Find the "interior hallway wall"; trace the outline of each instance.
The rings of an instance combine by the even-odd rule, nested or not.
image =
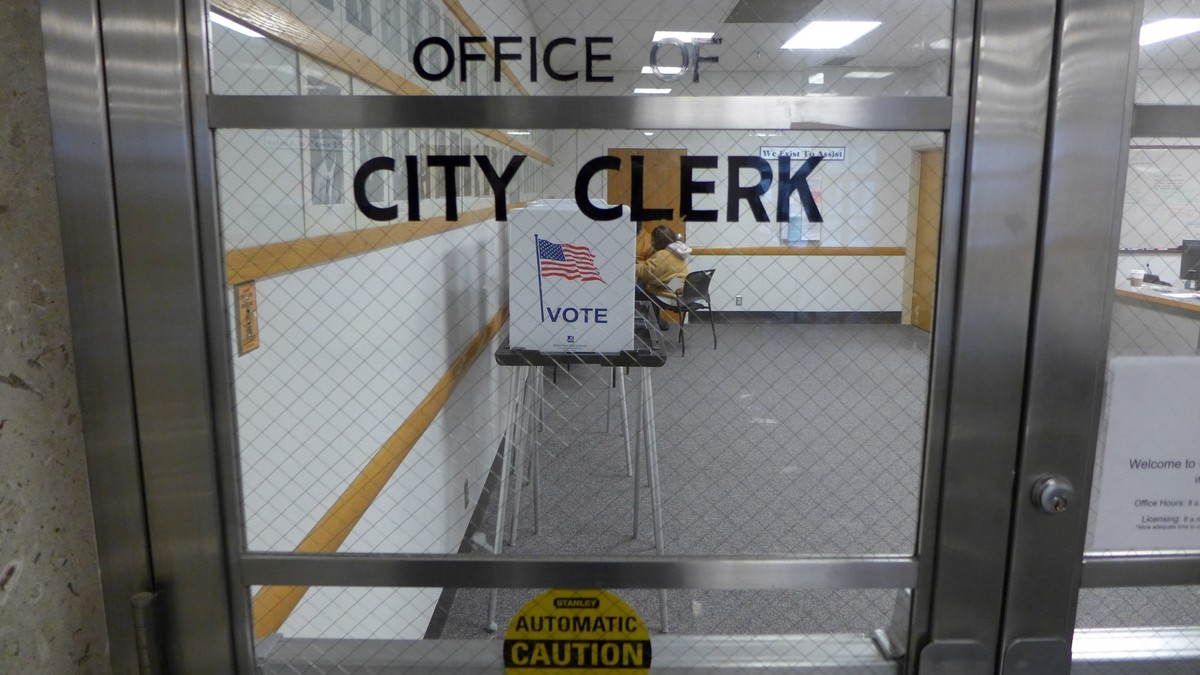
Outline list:
[[[714,181],[714,194],[694,196],[694,208],[718,210],[718,222],[688,222],[687,244],[694,247],[787,247],[776,219],[777,181],[761,199],[771,222],[758,223],[744,202],[735,221],[727,220],[728,156],[758,156],[763,146],[815,146],[844,148],[845,160],[823,162],[809,179],[819,198],[825,222],[819,228],[820,247],[883,247],[903,249],[916,222],[913,190],[918,178],[912,161],[916,150],[942,146],[942,134],[929,132],[757,131],[585,130],[557,133],[553,157],[559,162],[547,188],[548,196],[573,198],[575,177],[583,163],[616,147],[683,148],[690,155],[711,155],[719,157],[717,170],[696,170],[694,180]],[[904,255],[884,256],[801,256],[779,255],[737,256],[697,256],[688,264],[691,270],[716,269],[712,291],[713,305],[719,311],[810,312],[901,312],[905,295],[912,290],[904,275]],[[589,184],[593,200],[605,199],[605,179],[598,177]],[[756,174],[742,172],[742,185],[750,185]],[[793,214],[800,209],[793,196]],[[771,161],[772,170],[778,172],[778,163]]]
[[[74,370],[51,148],[38,0],[13,0],[0,3],[0,150],[0,674],[53,673],[57,675],[110,673],[97,555]]]

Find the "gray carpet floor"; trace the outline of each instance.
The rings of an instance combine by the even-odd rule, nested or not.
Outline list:
[[[915,538],[928,364],[928,334],[916,328],[894,325],[718,324],[718,348],[714,350],[708,325],[689,325],[688,355],[681,357],[674,328],[668,333],[671,355],[666,365],[653,373],[667,555],[912,554]],[[654,555],[648,491],[642,490],[641,537],[633,539],[633,479],[628,476],[616,394],[609,405],[610,369],[577,365],[545,382],[541,463],[541,531],[533,533],[531,489],[525,489],[516,544],[505,551],[549,555]],[[884,590],[800,591],[673,591],[668,592],[671,633],[766,634],[813,632],[867,632],[888,622],[896,593]],[[448,591],[434,632],[445,638],[485,637],[486,589]],[[468,548],[489,551],[495,526],[496,500],[490,497]],[[656,591],[620,591],[653,628],[659,623]],[[500,626],[538,590],[501,591]],[[639,393],[636,374],[626,378],[631,416]]]
[[[928,333],[906,325],[717,324],[718,347],[713,350],[708,325],[689,325],[689,352],[681,356],[674,326],[667,335],[671,355],[665,366],[653,372],[667,555],[912,554],[915,540],[928,370]],[[505,551],[551,555],[654,555],[648,492],[642,491],[641,537],[633,540],[633,479],[628,477],[616,395],[609,399],[610,369],[578,365],[546,382],[543,402],[545,425],[541,438],[541,528],[533,534],[531,490],[525,489],[517,543]],[[667,593],[671,632],[685,634],[771,634],[865,632],[887,625],[896,593],[884,590],[796,591],[730,591],[672,590]],[[1200,624],[1200,589],[1193,587],[1083,589],[1076,623],[1081,627],[1167,626]],[[495,637],[486,631],[487,589],[446,589],[428,637],[461,638]],[[496,499],[481,501],[476,531],[463,550],[490,551],[496,516]],[[653,630],[659,627],[658,594],[652,590],[623,590],[618,593],[637,609]],[[518,608],[540,591],[527,589],[499,592],[500,634]],[[638,396],[635,375],[626,378],[631,416]]]

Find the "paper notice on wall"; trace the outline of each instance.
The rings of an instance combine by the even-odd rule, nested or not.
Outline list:
[[[510,213],[509,220],[510,347],[552,352],[615,352],[631,349],[634,341],[633,322],[635,227],[624,207],[620,217],[610,221],[595,221],[581,213],[573,200],[542,200]]]
[[[1093,550],[1165,550],[1200,549],[1200,372],[1200,357],[1117,357],[1111,363],[1112,381]]]

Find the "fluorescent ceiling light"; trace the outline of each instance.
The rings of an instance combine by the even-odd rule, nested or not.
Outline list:
[[[881,25],[880,21],[814,21],[807,25],[781,46],[785,49],[835,49],[845,47]]]
[[[264,35],[244,26],[216,13],[210,12],[210,19],[212,22],[227,28],[243,35],[254,38],[264,38]]]
[[[780,134],[774,133],[755,133],[755,136],[765,138],[778,136]]]
[[[663,95],[668,94],[672,91],[670,88],[634,88],[634,94],[648,94]]]
[[[880,79],[892,76],[894,73],[889,72],[871,71],[852,71],[843,75],[844,78],[859,79]]]
[[[660,42],[665,39],[670,38],[675,38],[686,44],[698,40],[706,40],[710,39],[714,36],[714,32],[698,32],[676,31],[655,31],[653,38],[653,42]]]
[[[1171,18],[1143,25],[1140,31],[1139,45],[1144,46],[1195,32],[1200,31],[1200,18]]]
[[[513,136],[526,136],[532,133],[529,131],[518,131],[510,130],[503,132],[508,135]]]
[[[660,65],[658,68],[660,73],[667,75],[677,74],[682,72],[683,68],[679,66],[666,66]],[[656,74],[651,66],[643,66],[641,70],[641,74]]]
[[[654,134],[654,132],[643,131],[645,132],[641,132],[646,136],[653,136]]]
[[[809,77],[808,83],[818,85],[824,84],[824,75],[823,71]]]

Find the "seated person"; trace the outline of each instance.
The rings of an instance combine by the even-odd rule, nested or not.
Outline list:
[[[635,255],[637,263],[641,263],[648,259],[655,251],[651,242],[651,235],[652,229],[644,226],[642,223],[638,223],[638,233],[636,237]]]
[[[635,300],[650,300],[650,295],[674,301],[677,292],[670,287],[673,281],[676,288],[682,288],[682,282],[689,273],[687,261],[692,249],[680,241],[676,241],[675,233],[666,225],[658,225],[651,233],[651,242],[654,252],[647,260],[636,265],[636,277]],[[658,305],[652,305],[660,329],[666,330],[666,323],[659,313]]]

